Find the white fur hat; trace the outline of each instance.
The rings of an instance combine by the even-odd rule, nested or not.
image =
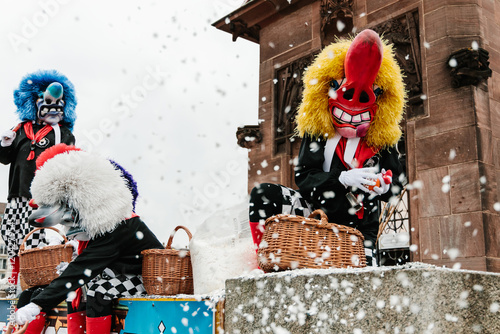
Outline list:
[[[132,195],[120,171],[114,168],[110,161],[97,155],[82,151],[69,151],[56,155],[45,162],[37,171],[31,186],[32,197],[37,205],[54,205],[60,203],[67,203],[79,212],[80,225],[88,234],[92,238],[110,231],[114,230],[119,223],[130,216],[132,212]]]

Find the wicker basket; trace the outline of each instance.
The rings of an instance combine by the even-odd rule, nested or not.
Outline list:
[[[66,244],[67,238],[55,228],[51,227],[46,227],[44,228],[36,228],[26,235],[19,249],[20,269],[20,274],[25,283],[29,287],[40,286],[50,284],[53,279],[57,278],[56,267],[62,262],[69,262],[72,260],[73,248],[72,246],[66,246],[65,244],[48,246],[41,248],[36,248],[25,250],[25,243],[34,232],[43,229],[51,229],[61,234]]]
[[[258,251],[259,267],[266,272],[282,271],[291,269],[314,268],[358,268],[367,266],[363,243],[364,239],[363,235],[357,230],[349,227],[328,222],[328,218],[322,210],[316,210],[308,218],[292,215],[282,214],[271,217],[266,220],[263,238]],[[321,220],[313,219],[317,215],[321,215]]]
[[[193,277],[190,253],[188,250],[180,250],[172,249],[171,245],[175,234],[179,229],[183,229],[191,240],[192,236],[191,232],[184,226],[177,226],[171,234],[165,249],[150,249],[140,252],[143,256],[142,275],[143,281],[146,291],[150,295],[165,295],[190,294],[194,293]]]

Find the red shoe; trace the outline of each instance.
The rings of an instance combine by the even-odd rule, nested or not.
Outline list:
[[[75,312],[67,315],[67,333],[70,334],[84,334],[86,330],[86,312]]]
[[[260,242],[261,242],[264,230],[264,225],[261,224],[257,222],[249,222],[252,236],[252,238],[257,252]]]
[[[109,334],[111,330],[111,325],[112,317],[113,316],[110,315],[106,316],[94,318],[87,317],[86,320],[86,328],[87,334]]]
[[[45,312],[41,312],[41,313],[37,315],[35,319],[30,322],[24,334],[41,334],[45,327],[46,321],[46,314]]]

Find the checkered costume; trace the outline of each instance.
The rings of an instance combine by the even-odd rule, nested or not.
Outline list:
[[[106,268],[103,273],[92,280],[88,283],[87,297],[94,297],[100,294],[104,299],[109,300],[116,299],[122,297],[134,297],[145,295],[146,291],[143,284],[142,276],[134,274],[121,274],[114,271],[112,269]]]
[[[8,257],[12,258],[18,255],[19,248],[24,238],[33,228],[28,223],[28,216],[32,213],[32,208],[28,205],[29,199],[22,197],[18,197],[10,199],[6,206],[2,223],[0,229],[0,233],[6,245],[7,249]],[[42,242],[46,243],[45,238],[45,233],[42,231],[36,231],[26,240],[25,249],[35,248]]]
[[[251,196],[252,200],[250,202],[250,221],[255,222],[263,222],[268,218],[279,213],[286,214],[290,214],[307,217],[314,211],[311,206],[302,196],[299,192],[290,188],[277,184],[264,183],[254,188]]]
[[[139,217],[135,216],[119,223],[115,230],[97,236],[90,240],[87,246],[68,266],[61,275],[57,278],[31,301],[46,310],[56,306],[67,297],[69,293],[86,284],[88,288],[86,307],[88,317],[99,317],[111,314],[112,302],[115,298],[144,294],[145,290],[142,284],[142,258],[141,251],[147,249],[163,249],[163,246]],[[135,236],[142,235],[140,239]]]
[[[71,294],[67,300],[68,310],[68,314],[73,314],[84,311],[88,316],[97,317],[109,314],[112,310],[113,305],[118,298],[127,297],[135,297],[144,296],[146,293],[141,275],[133,274],[123,274],[116,272],[112,269],[106,268],[101,274],[92,279],[89,283],[82,287],[82,292],[80,296],[77,292],[76,303]]]
[[[49,132],[40,143],[34,144],[34,158],[30,160],[26,160],[31,147],[31,140],[27,137],[23,125],[16,132],[16,137],[11,145],[4,147],[0,146],[0,163],[5,164],[10,164],[9,177],[9,188],[8,201],[0,229],[1,236],[7,246],[9,259],[17,256],[19,247],[26,234],[31,231],[27,219],[32,210],[28,203],[31,196],[30,187],[35,174],[36,166],[36,158],[46,149],[53,146],[57,141],[55,137],[54,131]],[[60,137],[59,141],[68,144],[74,143],[75,139],[69,129],[64,126],[60,126]],[[26,244],[26,248],[35,247],[43,237],[40,233],[36,232],[32,235],[33,245]],[[33,132],[38,132],[44,125],[33,124]]]

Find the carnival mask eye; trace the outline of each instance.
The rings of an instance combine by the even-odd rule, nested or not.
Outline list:
[[[339,89],[344,80],[345,79],[340,79],[342,80],[332,80],[330,83],[330,88],[334,90],[335,91]]]
[[[374,93],[376,97],[378,97],[383,94],[383,89],[377,86],[375,86],[374,89]]]
[[[345,78],[338,80],[331,80],[330,83],[329,94],[328,94],[330,98],[336,99],[337,98],[337,94],[336,92],[341,86]]]

